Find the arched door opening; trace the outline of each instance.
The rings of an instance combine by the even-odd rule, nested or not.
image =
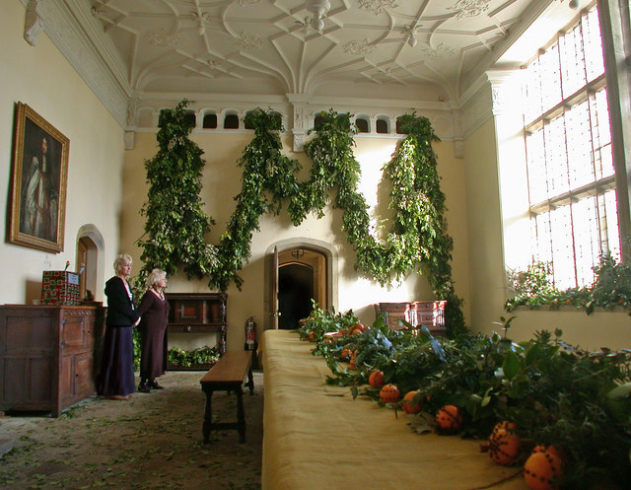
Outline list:
[[[290,262],[279,266],[279,282],[278,293],[279,315],[279,329],[295,329],[300,327],[299,321],[308,316],[312,308],[312,300],[314,296],[314,273],[313,269],[310,265],[294,262]]]
[[[328,309],[331,305],[332,292],[331,279],[331,257],[327,250],[323,250],[319,247],[295,242],[281,252],[275,247],[270,262],[271,268],[270,309],[269,313],[272,319],[271,328],[295,329],[300,327],[300,320],[307,317],[312,310],[314,301],[321,309]]]

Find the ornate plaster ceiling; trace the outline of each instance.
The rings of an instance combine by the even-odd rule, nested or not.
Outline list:
[[[442,100],[455,100],[487,69],[499,60],[501,56],[544,10],[552,6],[568,12],[568,0],[156,0],[88,0],[92,14],[120,57],[130,92],[141,94],[166,92],[191,93],[241,93],[277,95],[294,94],[417,98],[425,91]],[[508,62],[519,63],[524,60],[514,59]]]

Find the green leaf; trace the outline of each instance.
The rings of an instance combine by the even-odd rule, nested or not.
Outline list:
[[[617,399],[626,398],[631,396],[631,382],[629,382],[618,386],[607,393],[607,397],[613,399]]]
[[[520,370],[520,364],[519,359],[516,353],[510,350],[506,354],[502,367],[505,377],[509,380],[513,380],[519,374]]]

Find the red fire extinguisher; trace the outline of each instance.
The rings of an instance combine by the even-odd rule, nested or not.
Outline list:
[[[249,317],[246,321],[245,326],[245,350],[256,350],[257,347],[256,342],[256,324],[253,317]]]

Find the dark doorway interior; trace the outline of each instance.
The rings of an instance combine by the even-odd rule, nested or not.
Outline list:
[[[308,316],[312,309],[312,305],[311,301],[314,296],[314,285],[313,268],[309,265],[297,263],[289,263],[279,266],[279,272],[278,297],[280,314],[279,321],[279,329],[295,329],[299,327],[299,320]]]

